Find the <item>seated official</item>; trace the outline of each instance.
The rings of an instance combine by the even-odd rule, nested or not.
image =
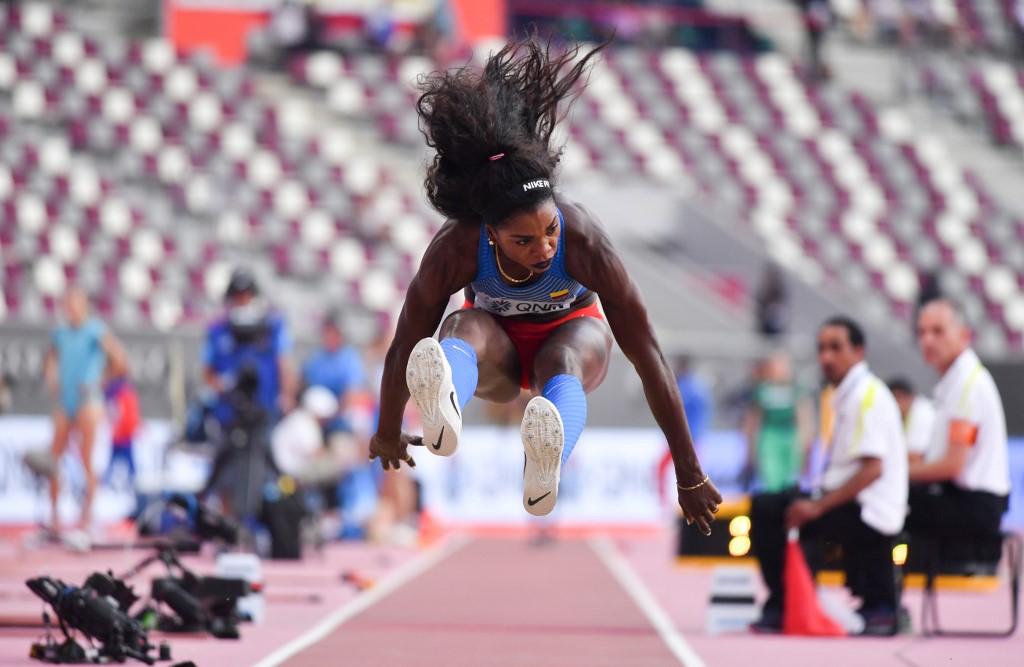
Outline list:
[[[940,299],[928,303],[920,312],[918,326],[920,348],[925,361],[942,375],[935,389],[936,416],[930,443],[923,461],[911,463],[909,470],[911,485],[907,529],[911,534],[940,539],[970,542],[998,537],[1002,515],[1006,512],[1011,488],[1005,416],[1000,395],[991,375],[970,347],[970,331],[960,310],[951,301]]]
[[[893,538],[903,528],[907,498],[907,454],[898,405],[886,386],[869,369],[864,359],[864,334],[858,325],[845,317],[827,319],[818,332],[818,358],[824,377],[835,389],[832,396],[834,422],[820,494],[808,499],[795,491],[756,495],[751,502],[751,541],[754,554],[759,558],[762,576],[770,592],[759,620],[750,628],[756,632],[779,632],[783,624],[784,594],[783,569],[787,530],[798,527],[802,540],[813,538],[841,544],[848,571],[856,564],[856,594],[863,598],[859,613],[865,618],[865,634],[882,635],[896,634],[899,597],[891,554]]]

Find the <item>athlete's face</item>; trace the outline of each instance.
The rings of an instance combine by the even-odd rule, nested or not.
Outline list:
[[[918,335],[919,345],[925,362],[943,374],[956,359],[970,344],[970,331],[959,319],[951,306],[943,301],[935,301],[923,307],[918,318]]]
[[[65,313],[70,324],[74,327],[80,326],[85,320],[88,314],[88,299],[84,292],[77,289],[73,289],[67,293],[64,303]]]
[[[541,204],[535,211],[516,214],[507,219],[500,227],[488,226],[485,231],[499,250],[503,270],[514,278],[525,278],[531,270],[536,275],[548,270],[557,250],[560,237],[560,227],[557,209],[552,199]]]
[[[823,326],[819,332],[818,349],[818,357],[823,376],[833,386],[838,385],[853,366],[863,359],[864,351],[862,347],[854,346],[850,340],[849,333],[846,327],[837,325]]]

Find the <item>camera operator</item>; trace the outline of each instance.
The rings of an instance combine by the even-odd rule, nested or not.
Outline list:
[[[257,398],[276,423],[280,415],[293,407],[296,394],[296,379],[289,357],[294,344],[283,316],[274,310],[260,294],[254,277],[247,269],[237,269],[232,273],[225,295],[225,314],[208,327],[202,355],[205,382],[216,394],[223,396],[234,387],[240,370],[247,364],[256,370],[258,383]],[[223,421],[230,418],[225,406],[221,405],[217,412],[218,418]]]
[[[288,355],[293,344],[283,318],[261,298],[254,276],[243,268],[232,273],[226,292],[226,314],[209,327],[203,353],[205,383],[219,395],[214,414],[220,426],[219,448],[204,494],[217,491],[225,513],[240,518],[253,517],[259,512],[260,492],[265,481],[277,474],[269,449],[269,431],[281,414],[292,408],[295,381]]]

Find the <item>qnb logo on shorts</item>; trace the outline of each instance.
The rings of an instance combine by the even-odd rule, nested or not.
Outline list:
[[[546,179],[535,179],[537,180],[530,181],[523,184],[524,193],[534,189],[539,188],[550,188],[550,182]]]

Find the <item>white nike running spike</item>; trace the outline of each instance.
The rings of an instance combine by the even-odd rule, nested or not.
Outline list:
[[[457,450],[462,424],[462,419],[455,389],[452,382],[452,371],[439,343],[432,338],[424,338],[417,343],[410,354],[406,372],[407,385],[421,417],[425,447],[433,453],[442,456],[451,456]]]
[[[551,512],[555,505],[557,497],[562,455],[564,444],[564,430],[561,418],[555,405],[546,398],[538,396],[533,398],[527,405],[521,427],[521,434],[526,456],[523,503],[526,510],[533,515],[542,516]]]

